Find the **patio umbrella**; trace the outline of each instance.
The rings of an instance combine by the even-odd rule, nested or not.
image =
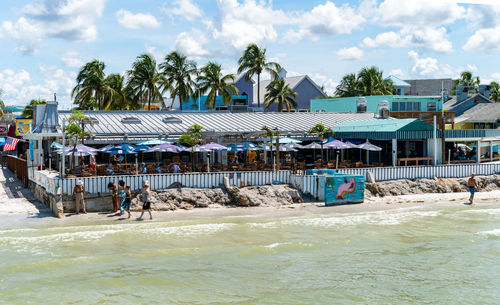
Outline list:
[[[279,143],[281,144],[296,143],[300,143],[301,141],[299,140],[287,137],[280,137],[279,139]],[[276,138],[275,136],[272,140],[272,143],[276,143]]]
[[[201,146],[203,148],[207,150],[222,151],[226,151],[227,149],[228,148],[224,146],[213,142],[211,142]]]
[[[166,152],[179,153],[183,151],[184,150],[180,147],[169,143],[165,143],[149,148],[148,146],[148,149],[143,152]]]
[[[298,150],[294,148],[285,146],[286,145],[281,146],[280,144],[280,148],[279,151],[282,152],[297,152]],[[276,146],[266,146],[266,151],[276,151]]]
[[[262,148],[262,147],[256,144],[249,141],[245,141],[235,145],[238,147],[244,148],[246,150],[261,150]]]
[[[346,141],[346,145],[350,146],[348,147],[351,148],[358,148],[358,145],[352,143],[348,141],[347,143]]]
[[[57,142],[53,142],[50,146],[51,149],[58,149],[62,148],[62,144],[61,144]]]
[[[314,142],[311,143],[307,145],[303,146],[303,149],[320,149],[322,148],[321,144]]]
[[[374,145],[368,142],[366,142],[359,145],[357,145],[357,148],[363,149],[369,151],[382,151],[382,148]]]
[[[335,140],[328,142],[323,145],[324,148],[339,149],[346,149],[351,148],[350,145],[347,144],[338,140]]]
[[[85,145],[78,145],[75,147],[68,147],[64,148],[65,153],[68,154],[72,154],[74,151],[76,156],[77,152],[78,153],[86,155],[94,154],[98,152],[98,149],[93,148]],[[62,146],[61,148],[57,150],[57,153],[62,154],[63,150]]]
[[[240,145],[234,144],[230,144],[226,146],[228,149],[228,151],[234,151],[232,152],[239,151],[243,151],[247,150],[243,147],[238,146]]]
[[[113,145],[108,145],[104,147],[103,147],[97,150],[101,151],[99,152],[104,152],[113,148]]]
[[[172,144],[174,143],[172,141],[157,139],[153,139],[144,141],[138,143],[138,145],[160,145],[165,143]]]
[[[304,146],[300,144],[293,142],[291,143],[285,144],[281,147],[286,147],[296,149],[300,149],[304,148]]]

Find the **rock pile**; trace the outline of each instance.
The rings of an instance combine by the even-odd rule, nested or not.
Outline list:
[[[151,202],[153,210],[167,210],[186,209],[227,206],[242,206],[246,207],[253,206],[271,206],[275,207],[295,203],[302,202],[302,198],[297,190],[291,188],[287,185],[270,185],[266,186],[257,186],[240,188],[234,187],[210,189],[184,188],[179,188],[151,191]],[[142,209],[142,202],[137,194],[131,203],[131,210],[138,211]]]
[[[422,178],[424,179],[407,180],[407,179],[391,181],[387,181],[372,183],[366,183],[365,198],[375,197],[379,197],[405,195],[417,194],[440,193],[468,192],[467,183],[468,178],[440,178],[428,179]],[[500,190],[500,175],[492,175],[490,176],[476,176],[476,180],[481,191],[487,191]]]

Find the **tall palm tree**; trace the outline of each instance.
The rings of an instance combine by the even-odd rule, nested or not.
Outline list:
[[[104,62],[94,59],[94,60],[85,64],[80,70],[76,79],[76,85],[73,89],[72,94],[72,98],[74,98],[74,103],[78,105],[80,109],[86,109],[90,110],[94,108],[94,101],[100,111],[103,107],[104,101],[104,97],[108,89],[104,83],[105,75],[104,69],[106,67]]]
[[[221,66],[214,62],[210,61],[207,65],[201,68],[199,76],[197,78],[199,90],[204,93],[208,92],[207,97],[206,104],[209,108],[213,108],[215,105],[216,98],[220,95],[222,98],[224,104],[228,104],[232,101],[232,96],[237,94],[237,89],[232,83],[235,78],[234,74],[223,75]]]
[[[497,102],[499,102],[500,98],[500,86],[498,82],[494,82],[494,81],[489,85],[491,85],[490,96],[489,98],[494,101]]]
[[[270,147],[272,148],[273,143],[272,142],[274,137],[276,137],[276,160],[275,165],[275,167],[278,171],[280,167],[279,152],[279,139],[280,133],[278,129],[277,128],[273,129],[269,128],[269,127],[265,125],[261,127],[261,129],[270,140]],[[270,149],[271,159],[272,161],[272,149]]]
[[[138,99],[133,96],[133,91],[131,87],[126,84],[125,79],[122,75],[118,74],[110,74],[105,78],[104,82],[107,86],[108,90],[105,96],[105,101],[104,110],[136,110],[140,108],[140,104],[138,103]]]
[[[297,107],[296,96],[297,98],[297,93],[286,84],[284,79],[276,79],[267,86],[267,92],[264,97],[265,97],[265,110],[268,110],[273,104],[277,103],[278,112],[282,112],[285,107],[287,112],[290,112],[292,109]]]
[[[137,57],[136,61],[132,64],[132,69],[127,72],[129,80],[129,84],[133,90],[136,98],[142,101],[147,101],[148,110],[151,110],[151,103],[154,101],[159,101],[164,109],[165,107],[164,100],[162,94],[168,88],[168,84],[165,79],[158,70],[156,61],[150,54],[142,54]]]
[[[257,95],[258,107],[260,107],[260,76],[263,71],[267,71],[275,78],[277,78],[277,75],[282,68],[278,63],[266,61],[266,49],[261,49],[255,44],[249,44],[245,50],[242,56],[238,61],[239,66],[238,73],[243,73],[241,72],[246,71],[245,76],[245,81],[250,81],[253,76],[257,74]]]
[[[159,67],[164,77],[170,85],[170,89],[172,101],[172,106],[176,97],[178,97],[180,102],[180,109],[182,112],[182,105],[189,101],[190,97],[193,96],[193,85],[197,72],[196,63],[187,59],[187,57],[175,51],[174,51],[166,55],[163,63],[161,63]]]
[[[357,78],[355,73],[349,73],[351,74],[346,74],[342,79],[340,83],[336,88],[335,95],[338,97],[354,97],[359,95],[358,85]]]
[[[0,117],[3,118],[4,118],[6,110],[4,102],[1,97],[2,97],[3,93],[4,93],[3,89],[0,88]]]
[[[324,157],[323,152],[323,144],[324,138],[327,133],[332,133],[333,135],[333,130],[330,128],[325,128],[325,126],[323,124],[319,123],[310,129],[308,133],[311,134],[315,134],[318,138],[320,140],[321,148],[321,165],[323,166]]]
[[[378,95],[387,95],[392,94],[393,90],[393,86],[392,81],[383,79],[383,72],[376,67],[377,66],[373,66],[369,68],[366,67],[361,69],[358,75],[357,81],[359,90],[361,95],[369,96]]]

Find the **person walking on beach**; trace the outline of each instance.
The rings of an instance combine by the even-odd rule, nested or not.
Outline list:
[[[124,205],[124,209],[128,214],[128,219],[130,219],[131,215],[130,210],[132,195],[130,190],[130,186],[126,186],[125,188],[126,192],[125,202]]]
[[[469,199],[470,204],[473,204],[474,196],[476,189],[478,189],[479,188],[475,179],[475,175],[476,174],[472,173],[470,178],[468,180],[467,185],[471,194],[470,198]]]
[[[116,184],[112,182],[109,182],[108,185],[108,191],[109,189],[112,193],[112,197],[113,211],[115,214],[118,210],[118,188]]]
[[[143,203],[143,207],[142,209],[141,216],[137,219],[141,220],[143,216],[145,211],[149,211],[148,212],[150,216],[150,219],[152,219],[151,208],[150,198],[150,194],[149,181],[146,180],[145,182],[144,180],[142,192],[140,195],[140,197]]]
[[[120,199],[120,216],[123,215],[124,211],[124,207],[126,198],[126,193],[125,182],[122,180],[121,179],[118,183],[118,195]]]
[[[76,208],[76,214],[80,214],[80,205],[82,205],[84,214],[87,214],[86,208],[84,200],[84,189],[83,182],[82,180],[78,180],[74,188],[73,193],[73,200],[75,200]]]

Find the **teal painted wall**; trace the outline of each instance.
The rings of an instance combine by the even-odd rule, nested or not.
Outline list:
[[[393,111],[393,102],[420,102],[420,111],[427,111],[427,102],[436,102],[436,111],[441,111],[442,107],[442,103],[439,97],[409,97],[385,95],[387,96],[366,96],[367,106],[367,112],[377,113],[379,103],[384,100],[388,101],[389,103],[390,110]],[[346,97],[344,98],[314,99],[310,101],[311,107],[311,112],[315,112],[319,110],[323,110],[327,112],[339,112],[343,113],[348,112],[356,112],[356,102],[359,97]]]

